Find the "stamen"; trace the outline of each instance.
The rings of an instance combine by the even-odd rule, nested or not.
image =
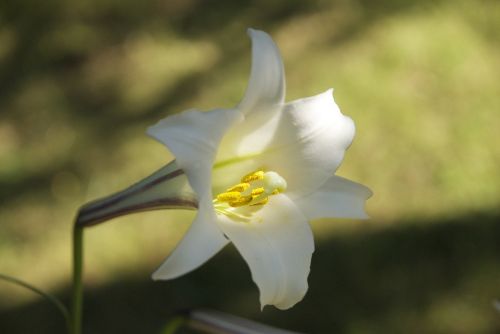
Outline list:
[[[287,186],[285,179],[275,172],[272,171],[264,172],[263,168],[243,176],[240,181],[242,182],[228,188],[225,192],[219,193],[213,201],[215,210],[219,214],[223,214],[241,221],[247,222],[251,219],[256,219],[252,214],[248,215],[240,212],[239,207],[247,206],[262,206],[268,203],[270,196],[281,193],[286,190]]]
[[[236,191],[231,191],[233,192],[224,192],[220,194],[217,195],[216,200],[220,202],[230,202],[238,200],[241,196],[241,193]]]
[[[251,191],[251,195],[253,196],[257,196],[263,193],[264,193],[265,189],[263,187],[259,187],[259,188],[254,189]]]
[[[269,200],[269,197],[265,197],[264,199],[256,203],[250,204],[250,206],[254,206],[263,205],[267,204]]]
[[[253,182],[251,181],[263,180],[264,178],[264,171],[261,169],[246,175],[241,178],[241,182],[246,183]]]
[[[233,201],[230,201],[228,202],[230,206],[234,207],[238,207],[243,206],[251,202],[252,200],[252,196],[250,195],[248,196],[241,196],[237,199]]]
[[[248,183],[240,183],[236,185],[227,189],[226,192],[240,192],[240,193],[244,191],[250,187],[250,184]]]

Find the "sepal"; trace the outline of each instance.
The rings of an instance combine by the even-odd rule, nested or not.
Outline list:
[[[76,224],[85,227],[98,224],[116,217],[138,212],[162,209],[197,209],[198,205],[198,201],[196,195],[190,186],[187,178],[183,170],[179,168],[174,160],[147,177],[125,189],[109,196],[88,203],[81,207],[76,218]]]

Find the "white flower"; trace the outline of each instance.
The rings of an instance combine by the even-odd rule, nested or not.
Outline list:
[[[253,279],[260,291],[261,306],[273,305],[281,309],[290,308],[303,298],[308,288],[307,280],[314,243],[308,220],[324,217],[365,218],[364,203],[372,195],[368,188],[334,175],[356,132],[352,120],[341,113],[332,96],[332,89],[312,97],[284,103],[285,87],[283,64],[277,47],[265,32],[248,29],[252,42],[252,68],[248,88],[242,101],[234,109],[217,109],[205,112],[190,110],[168,117],[148,129],[148,134],[165,144],[175,156],[178,167],[184,170],[199,202],[197,215],[185,236],[172,253],[153,275],[153,279],[173,279],[200,266],[231,241],[249,265]]]

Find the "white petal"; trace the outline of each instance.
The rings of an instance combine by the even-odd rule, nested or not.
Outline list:
[[[345,151],[349,146],[354,136],[355,130],[353,121],[341,113],[332,96],[332,89],[322,94],[288,103],[281,112],[270,113],[267,120],[262,113],[253,113],[246,116],[245,121],[234,126],[223,138],[216,165],[217,180],[223,180],[232,174],[248,172],[252,169],[261,167],[275,171],[285,178],[288,184],[287,194],[292,198],[298,198],[310,193],[319,187],[331,176],[341,163]]]
[[[223,235],[217,227],[214,228],[216,218],[212,208],[208,207],[200,208],[196,217],[187,233],[174,250],[157,270],[153,273],[152,278],[155,280],[164,280],[176,278],[189,272],[199,267],[218,252],[229,242]]]
[[[248,86],[244,96],[238,107],[245,114],[249,112],[266,106],[280,104],[284,103],[285,89],[285,81],[283,65],[279,50],[269,35],[262,31],[248,29],[248,33],[252,41],[252,64],[250,77]]]
[[[345,116],[341,113],[332,96],[332,89],[322,94],[312,97],[292,102],[286,105],[280,124],[277,130],[275,139],[261,159],[269,169],[276,171],[287,180],[288,186],[287,194],[294,198],[311,192],[319,187],[329,178],[342,162],[345,151],[351,143],[355,132],[354,124],[350,118]]]
[[[213,172],[213,186],[217,192],[231,185],[238,182],[240,177],[258,168],[263,167],[261,161],[257,158],[272,142],[281,118],[281,114],[279,109],[263,109],[258,112],[251,113],[246,115],[244,122],[239,123],[230,129],[228,131],[223,138],[216,159]]]
[[[202,112],[194,110],[190,110],[165,118],[152,127],[148,128],[147,133],[167,146],[176,158],[177,164],[185,172],[194,191],[198,194],[200,202],[202,197],[207,197],[212,198],[211,191],[211,170],[220,141],[225,132],[235,123],[241,120],[242,116],[240,112],[236,110],[230,110],[219,109],[206,112]]]
[[[281,309],[286,309],[291,307],[303,298],[308,288],[307,279],[310,269],[311,256],[314,250],[314,244],[312,232],[306,218],[298,209],[290,199],[284,195],[276,195],[260,210],[255,212],[251,222],[242,222],[234,221],[225,216],[219,215],[219,226],[235,245],[250,267],[253,279],[260,291],[261,306],[273,305]]]
[[[318,218],[343,218],[364,219],[369,218],[365,211],[365,203],[368,198],[372,196],[371,190],[364,186],[341,177],[335,176],[331,176],[323,186],[313,193],[305,197],[295,200],[295,203],[310,220]]]
[[[285,82],[283,64],[277,47],[266,32],[249,29],[248,32],[252,40],[252,68],[248,86],[244,97],[237,108],[246,116],[243,122],[229,130],[224,137],[224,143],[219,150],[217,161],[225,161],[230,160],[258,152],[269,145],[273,138],[280,119],[280,112],[283,107],[285,91]]]
[[[198,196],[199,208],[197,215],[186,235],[174,251],[153,275],[153,279],[167,279],[177,277],[198,267],[221,249],[227,242],[215,222],[215,214],[212,203],[211,178],[211,171],[213,163],[221,138],[228,128],[240,120],[242,116],[238,110],[224,110],[220,109],[207,112],[202,112],[191,110],[168,117],[148,129],[147,133],[167,146],[175,156],[177,164],[186,174],[191,186]]]

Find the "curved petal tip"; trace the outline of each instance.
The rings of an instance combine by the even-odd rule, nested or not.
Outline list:
[[[245,114],[262,107],[283,104],[285,96],[285,81],[284,68],[280,53],[277,46],[269,35],[262,31],[250,28],[246,30],[252,42],[252,62],[249,83],[243,98],[237,107]]]

